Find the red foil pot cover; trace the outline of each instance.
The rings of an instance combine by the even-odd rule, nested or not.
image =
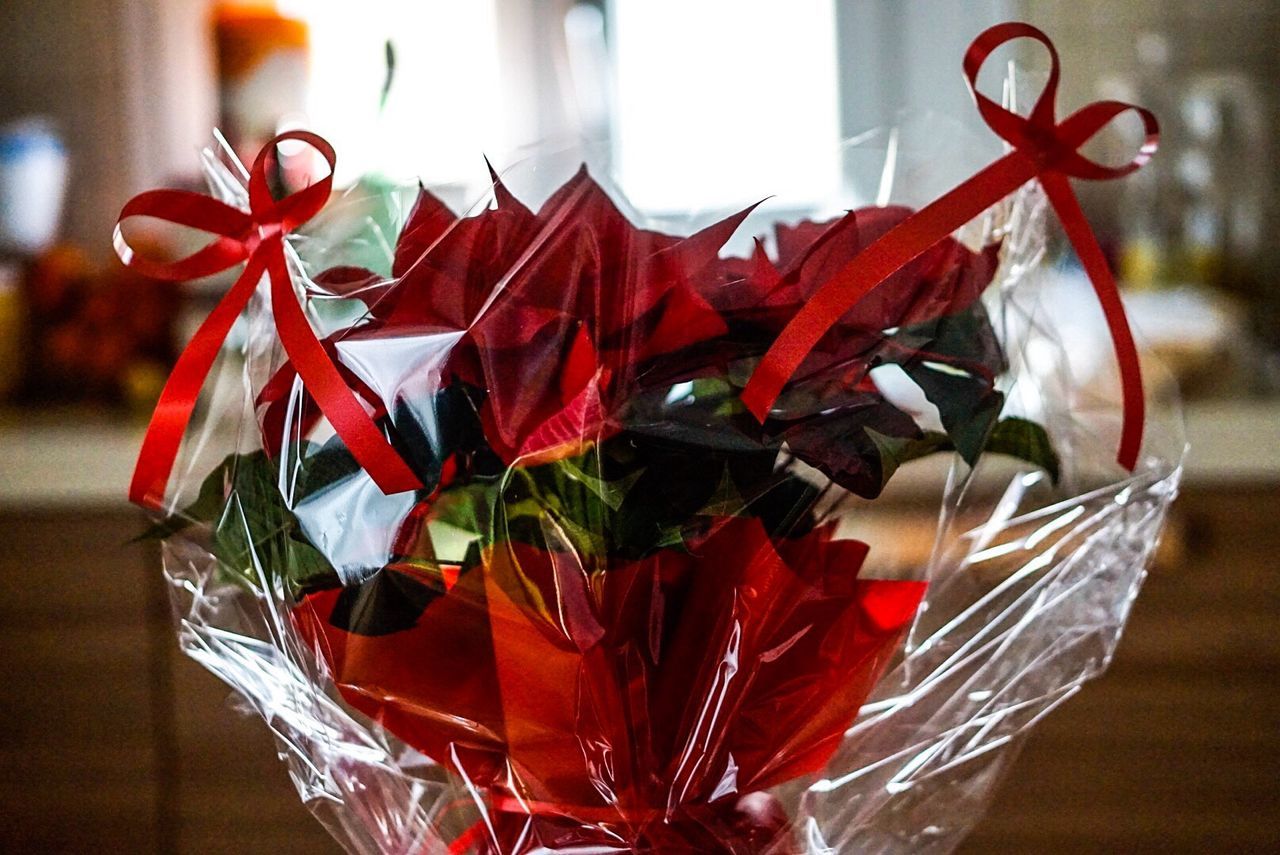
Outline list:
[[[689,551],[667,548],[637,560],[600,559],[508,541],[492,547],[446,591],[429,602],[411,628],[375,635],[356,634],[335,625],[341,590],[325,590],[304,598],[295,610],[295,624],[324,657],[344,699],[408,744],[489,792],[496,810],[537,815],[545,833],[601,834],[613,827],[633,844],[671,836],[757,834],[769,802],[742,798],[823,768],[892,656],[924,593],[924,582],[857,579],[868,548],[860,542],[834,539],[828,525],[797,538],[772,540],[754,517],[721,518]],[[517,818],[506,820],[525,835],[529,829]]]

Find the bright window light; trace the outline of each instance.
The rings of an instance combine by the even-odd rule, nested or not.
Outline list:
[[[494,0],[280,0],[281,11],[307,21],[311,32],[312,60],[307,124],[332,142],[340,153],[338,180],[345,181],[372,170],[396,179],[420,178],[430,183],[472,181],[485,173],[481,153],[506,150],[500,95]],[[392,40],[396,59],[395,78],[385,110],[379,107],[385,72],[385,43]]]
[[[633,204],[652,213],[725,207],[774,193],[786,204],[819,204],[839,192],[840,178],[836,38],[832,0],[613,0],[611,21],[616,59],[615,151],[620,181]]]

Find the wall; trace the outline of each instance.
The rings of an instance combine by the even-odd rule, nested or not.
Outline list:
[[[51,116],[65,137],[71,157],[72,173],[63,233],[99,258],[109,254],[111,228],[121,205],[130,195],[180,175],[193,175],[197,162],[195,155],[214,125],[215,105],[210,48],[205,37],[206,0],[5,0],[0,35],[0,122],[31,115]]]

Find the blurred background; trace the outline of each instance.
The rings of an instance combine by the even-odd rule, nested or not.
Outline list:
[[[963,153],[942,152],[928,178],[941,191],[1002,152],[975,114],[960,72],[960,59],[975,34],[998,20],[1025,19],[1048,31],[1064,56],[1063,111],[1103,96],[1139,102],[1161,116],[1161,154],[1133,179],[1078,188],[1122,283],[1137,332],[1184,393],[1190,453],[1184,497],[1111,672],[1045,720],[970,846],[971,852],[1280,850],[1280,622],[1275,556],[1280,553],[1280,150],[1280,2],[1272,0],[604,0],[281,0],[265,3],[170,0],[0,0],[0,652],[9,676],[0,692],[0,851],[323,852],[336,848],[296,799],[265,726],[234,711],[217,681],[178,655],[154,549],[130,542],[143,521],[123,500],[142,428],[177,351],[229,281],[217,278],[178,290],[129,273],[115,260],[109,237],[123,201],[157,185],[202,189],[201,150],[213,144],[249,159],[282,127],[311,127],[337,146],[339,183],[426,181],[464,204],[488,184],[482,152],[499,164],[517,162],[533,144],[585,152],[608,168],[638,213],[657,221],[687,210],[720,210],[776,192],[800,209],[831,207],[833,190],[854,183],[841,139],[938,116]],[[904,555],[929,553],[930,511],[909,491],[882,504]],[[1111,382],[1105,342],[1082,340],[1073,347],[1099,350],[1098,383]],[[308,165],[285,160],[280,181],[304,181]],[[1044,70],[1043,56],[1020,57],[1032,80]],[[1080,281],[1068,256],[1055,263],[1063,281]],[[1116,155],[1124,135],[1103,142]]]

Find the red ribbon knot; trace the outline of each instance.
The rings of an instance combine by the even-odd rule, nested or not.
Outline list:
[[[1138,355],[1114,279],[1068,179],[1111,180],[1130,174],[1146,163],[1157,149],[1159,130],[1155,115],[1140,106],[1106,100],[1088,104],[1059,123],[1056,119],[1056,99],[1060,76],[1059,56],[1049,37],[1030,24],[1011,22],[990,27],[973,41],[963,61],[964,72],[980,114],[993,131],[1012,146],[1012,151],[891,229],[830,278],[788,324],[757,367],[742,394],[742,401],[762,423],[788,380],[827,331],[874,288],[925,251],[1034,178],[1040,182],[1086,272],[1104,312],[1116,354],[1122,387],[1123,417],[1117,460],[1127,471],[1135,468],[1142,441],[1145,403]],[[1044,90],[1026,117],[1014,113],[977,91],[977,74],[994,49],[1019,38],[1035,39],[1048,49],[1052,64]],[[1132,160],[1119,166],[1101,164],[1080,153],[1079,149],[1116,118],[1127,112],[1134,112],[1143,124],[1145,140]]]
[[[129,500],[146,507],[162,509],[167,483],[200,392],[231,327],[250,300],[265,272],[270,281],[273,319],[286,352],[319,407],[353,455],[385,493],[420,489],[420,482],[352,392],[310,326],[293,286],[284,252],[284,237],[320,212],[331,195],[336,153],[324,139],[310,132],[290,131],[279,135],[260,151],[250,172],[248,212],[201,194],[176,189],[142,192],[123,207],[112,238],[121,262],[145,275],[162,281],[181,282],[212,275],[245,262],[244,270],[197,331],[180,356],[164,388],[146,432],[130,488]],[[190,255],[175,261],[158,261],[139,254],[127,243],[120,226],[125,219],[143,215],[212,234],[216,239]],[[310,145],[324,156],[330,170],[322,180],[278,200],[273,197],[267,181],[267,167],[279,143],[292,139]]]

